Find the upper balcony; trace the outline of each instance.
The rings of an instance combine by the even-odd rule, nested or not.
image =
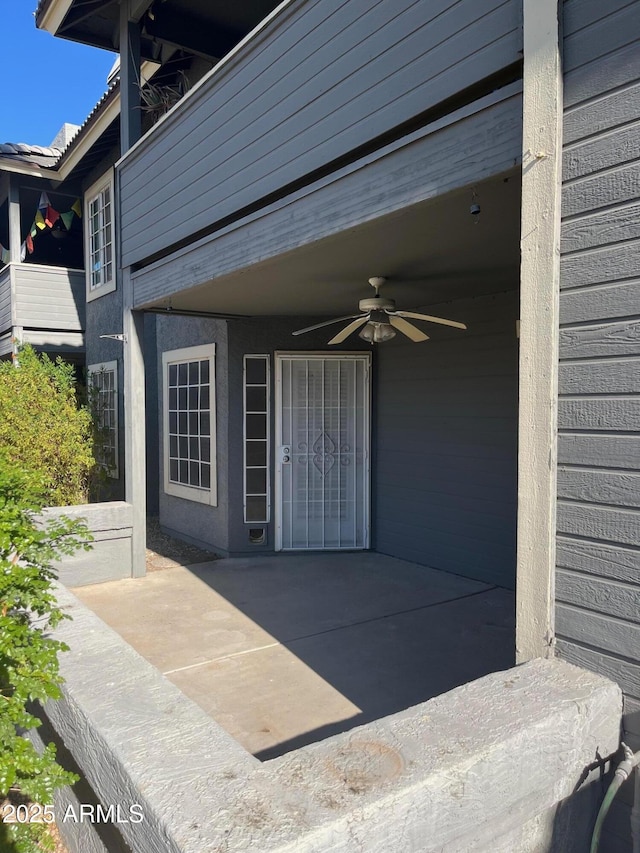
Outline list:
[[[522,53],[521,0],[437,0],[427,3],[410,0],[294,0],[282,4],[220,61],[197,85],[132,148],[118,165],[122,266],[142,266],[257,211],[451,111],[472,102],[519,76]]]
[[[85,271],[60,267],[22,263],[11,263],[0,269],[0,356],[5,356],[12,351],[12,338],[16,337],[23,343],[31,343],[36,347],[53,353],[84,354],[85,304]]]

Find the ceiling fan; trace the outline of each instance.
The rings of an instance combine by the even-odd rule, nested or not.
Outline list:
[[[300,335],[335,323],[351,320],[338,334],[328,341],[329,346],[342,343],[354,332],[363,325],[358,337],[373,343],[379,343],[392,339],[398,330],[415,342],[428,340],[428,336],[413,324],[403,318],[410,318],[445,325],[465,330],[466,324],[442,318],[409,311],[396,310],[396,301],[379,296],[379,290],[386,281],[386,277],[371,277],[368,281],[375,291],[375,296],[360,300],[359,305],[360,314],[346,316],[337,318],[295,331],[291,334]]]

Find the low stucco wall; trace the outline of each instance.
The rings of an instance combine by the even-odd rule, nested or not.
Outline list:
[[[46,507],[41,514],[44,521],[55,517],[66,516],[73,519],[83,519],[94,537],[90,551],[81,550],[72,555],[65,556],[55,564],[60,581],[66,586],[73,587],[132,577],[132,551],[131,547],[133,507],[124,501],[114,501],[93,504],[62,507]]]
[[[612,682],[559,661],[539,660],[475,681],[423,704],[261,764],[63,587],[59,591],[60,603],[74,619],[61,624],[55,634],[72,649],[62,657],[64,699],[46,706],[49,723],[80,769],[94,796],[106,807],[120,804],[124,815],[137,803],[144,814],[143,822],[121,822],[115,827],[124,845],[136,853],[215,853],[315,853],[464,851],[577,853],[585,848],[601,786],[588,786],[588,766],[618,749],[622,694]],[[60,826],[71,853],[118,850],[118,843],[102,844],[100,829],[71,821]]]

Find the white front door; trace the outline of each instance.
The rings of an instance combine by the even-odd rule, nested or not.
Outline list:
[[[361,549],[369,547],[370,356],[366,354],[276,354],[276,550]]]

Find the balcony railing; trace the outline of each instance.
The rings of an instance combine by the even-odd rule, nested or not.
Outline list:
[[[435,0],[429,4],[412,0],[349,0],[295,0],[281,7],[224,59],[136,144],[118,166],[123,267],[143,264],[233,222],[335,169],[347,159],[362,156],[368,146],[382,144],[389,134],[406,132],[411,122],[420,122],[464,92],[474,92],[483,81],[496,81],[502,72],[518,67],[522,49],[522,0]]]
[[[8,339],[15,334],[24,342],[31,342],[35,345],[54,350],[68,347],[74,349],[82,348],[85,323],[85,271],[52,266],[17,263],[11,263],[0,270],[0,339],[4,339],[2,349],[6,351]]]

